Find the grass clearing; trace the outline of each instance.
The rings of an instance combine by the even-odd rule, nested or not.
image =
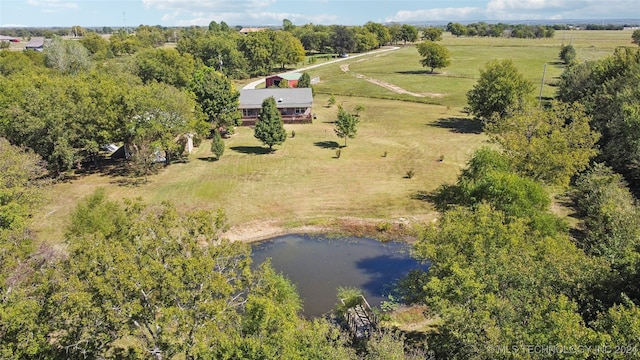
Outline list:
[[[240,127],[232,137],[225,140],[226,152],[219,161],[210,161],[209,141],[205,141],[190,157],[190,162],[174,164],[161,170],[158,175],[151,176],[146,184],[133,185],[123,184],[120,178],[98,173],[80,177],[54,186],[50,203],[36,220],[36,228],[47,240],[60,241],[61,231],[77,201],[103,186],[112,199],[143,197],[148,203],[172,202],[182,209],[210,209],[225,208],[232,226],[276,219],[284,223],[307,224],[339,217],[390,219],[401,217],[419,221],[431,215],[433,210],[429,203],[416,198],[416,194],[434,189],[444,182],[454,181],[472,151],[486,141],[485,135],[478,134],[476,123],[462,119],[464,115],[441,106],[353,97],[337,97],[337,101],[351,111],[357,104],[365,107],[356,139],[349,139],[338,160],[334,150],[344,143],[332,131],[337,112],[336,106],[325,108],[329,96],[319,95],[315,97],[317,118],[312,125],[286,125],[287,132],[295,131],[295,138],[290,137],[273,153],[267,153],[261,143],[253,137],[253,128]],[[409,169],[416,174],[411,180],[404,177]]]
[[[487,142],[477,123],[467,119],[461,110],[466,105],[466,93],[477,81],[478,71],[488,60],[510,58],[532,82],[540,84],[543,67],[547,63],[547,84],[562,72],[563,66],[556,64],[561,44],[573,43],[579,60],[593,59],[609,55],[619,46],[631,46],[631,32],[617,31],[558,31],[555,38],[537,40],[445,37],[441,43],[451,51],[452,65],[433,74],[419,64],[419,55],[413,46],[385,53],[350,59],[310,70],[311,76],[320,76],[322,82],[315,87],[314,110],[318,118],[310,125],[286,125],[287,133],[297,132],[271,155],[253,136],[253,128],[239,127],[236,134],[225,141],[226,151],[220,161],[210,161],[209,141],[205,141],[190,157],[190,162],[170,165],[145,184],[135,184],[129,179],[102,173],[79,176],[51,188],[49,203],[35,217],[34,225],[42,241],[58,243],[70,214],[80,199],[103,186],[112,199],[140,197],[152,204],[170,200],[181,210],[225,208],[232,226],[273,222],[292,226],[332,224],[332,219],[344,217],[366,219],[392,219],[401,217],[418,222],[433,218],[433,206],[416,195],[435,189],[441,184],[454,181],[471,153]],[[336,119],[337,107],[326,107],[330,94],[335,94],[337,102],[351,112],[357,105],[365,106],[357,137],[349,140],[339,159],[335,159],[335,149],[344,142],[335,136],[332,121]],[[350,71],[385,81],[415,93],[440,94],[444,96],[418,98],[408,95],[401,95],[340,70],[340,64],[349,63]],[[546,84],[543,96],[552,97],[556,89]],[[415,174],[410,180],[404,177],[410,169]]]

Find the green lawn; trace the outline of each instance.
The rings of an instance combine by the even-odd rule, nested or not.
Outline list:
[[[100,173],[79,176],[54,186],[43,212],[35,217],[36,229],[44,240],[55,243],[61,239],[64,225],[78,200],[103,186],[112,199],[141,197],[152,204],[170,200],[181,209],[225,209],[233,226],[269,220],[286,225],[318,224],[340,217],[391,219],[402,217],[420,222],[433,217],[433,206],[416,195],[435,189],[441,184],[454,181],[471,153],[486,142],[486,136],[478,133],[479,127],[460,112],[465,104],[465,94],[477,82],[478,70],[490,59],[513,59],[525,76],[539,85],[545,62],[547,66],[546,78],[549,83],[562,72],[563,66],[556,64],[561,44],[572,42],[580,60],[610,55],[617,46],[630,46],[630,32],[614,31],[574,31],[557,33],[554,39],[532,40],[463,38],[445,37],[441,43],[451,50],[452,65],[431,75],[420,66],[418,53],[412,46],[383,54],[348,60],[351,72],[386,81],[413,92],[442,97],[399,95],[340,70],[340,62],[311,70],[310,75],[321,77],[321,84],[317,85],[313,111],[318,114],[312,125],[286,125],[289,134],[294,129],[297,136],[289,139],[272,154],[267,153],[248,127],[238,128],[234,136],[226,140],[226,151],[220,161],[210,161],[209,142],[204,142],[190,157],[189,162],[169,166],[143,184],[134,185],[126,178]],[[329,94],[336,94],[337,102],[350,111],[358,105],[364,105],[357,137],[349,140],[339,159],[335,158],[335,148],[343,142],[334,135],[332,122],[336,116],[336,107],[326,108]],[[546,85],[543,96],[553,96],[554,88]],[[412,179],[404,178],[409,169],[416,173]]]

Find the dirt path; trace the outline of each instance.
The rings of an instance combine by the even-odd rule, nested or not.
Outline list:
[[[344,64],[339,67],[343,72],[348,73],[356,77],[356,78],[363,79],[374,84],[382,87],[392,91],[399,94],[405,94],[410,95],[416,97],[423,97],[427,96],[432,97],[443,97],[442,94],[431,93],[426,95],[417,93],[411,92],[396,85],[389,83],[385,81],[373,78],[357,73],[350,71],[349,66],[351,64]],[[357,62],[365,61],[368,59],[362,59]]]
[[[319,67],[356,58],[373,54],[396,50],[401,48],[399,47],[386,47],[376,50],[364,53],[353,55],[349,57],[344,58],[340,58],[322,63],[314,65],[307,66],[302,68],[292,70],[284,73],[300,72]],[[262,78],[248,84],[243,87],[243,89],[255,89],[256,86],[264,82],[266,78]]]

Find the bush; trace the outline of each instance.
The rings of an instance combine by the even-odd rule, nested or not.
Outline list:
[[[409,179],[413,178],[413,177],[415,174],[414,170],[412,169],[406,172],[405,178]]]

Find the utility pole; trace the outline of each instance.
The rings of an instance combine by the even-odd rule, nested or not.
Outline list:
[[[539,104],[541,107],[541,101],[543,88],[545,79],[547,63],[545,63],[544,66],[543,75],[542,77],[540,90],[539,97]]]

